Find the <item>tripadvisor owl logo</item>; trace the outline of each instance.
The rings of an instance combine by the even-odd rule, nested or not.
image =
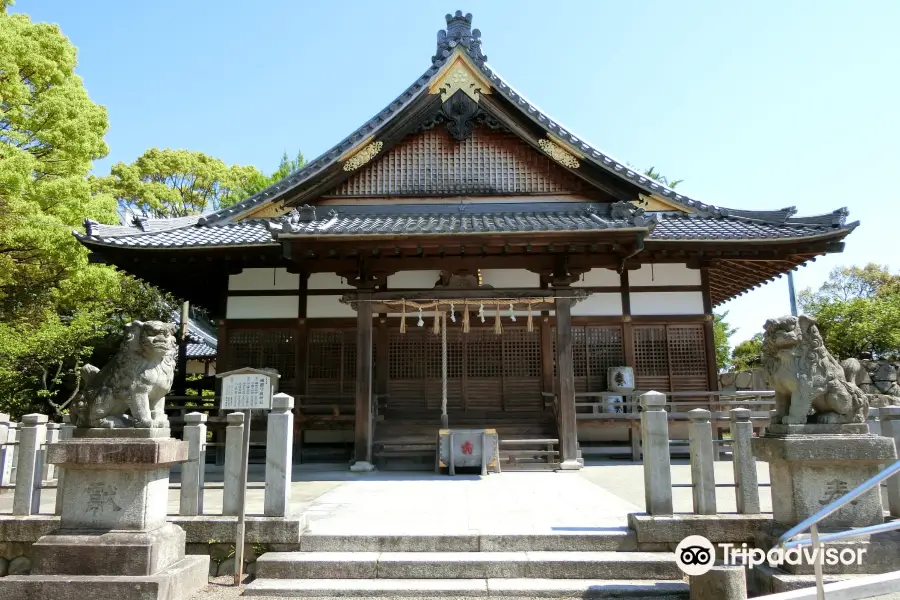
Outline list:
[[[816,549],[808,546],[786,549],[778,547],[765,551],[759,548],[751,548],[745,543],[738,546],[732,543],[719,543],[720,555],[724,566],[746,566],[751,568],[765,564],[775,568],[785,564],[791,565],[812,564],[819,563],[830,566],[841,565],[846,566],[862,564],[866,548],[841,547],[824,547]],[[706,537],[693,535],[683,539],[676,548],[675,557],[678,567],[689,576],[705,575],[713,566],[716,559],[716,548]]]
[[[716,555],[714,546],[707,538],[697,535],[693,535],[685,538],[677,545],[675,552],[675,557],[678,567],[686,574],[690,576],[697,576],[705,574],[712,568]]]

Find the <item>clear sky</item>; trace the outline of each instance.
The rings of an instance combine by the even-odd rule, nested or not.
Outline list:
[[[762,0],[731,2],[716,0],[543,1],[441,0],[307,2],[282,0],[230,1],[18,0],[13,10],[30,14],[34,20],[56,22],[79,49],[79,71],[93,100],[108,107],[110,155],[94,167],[102,175],[117,161],[131,161],[152,146],[203,151],[231,163],[251,164],[271,173],[284,150],[314,158],[379,111],[428,67],[446,12],[472,12],[491,67],[532,101],[575,134],[613,156],[640,167],[653,166],[671,178],[685,180],[680,190],[705,202],[733,208],[764,209],[796,205],[800,214],[824,213],[846,205],[862,225],[849,237],[845,254],[821,259],[796,273],[797,288],[819,285],[833,266],[874,261],[897,268],[900,260],[891,249],[897,234],[897,172],[900,155],[900,1]],[[758,331],[766,318],[790,311],[784,277],[725,305],[739,341]]]

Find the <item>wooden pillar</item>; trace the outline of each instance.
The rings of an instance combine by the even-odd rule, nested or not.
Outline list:
[[[559,429],[561,457],[560,469],[565,470],[574,470],[582,468],[577,459],[577,429],[575,403],[573,340],[571,314],[572,299],[569,295],[570,290],[566,287],[556,289],[555,310],[556,317],[557,373],[557,390],[559,406]]]
[[[707,266],[701,269],[701,278],[703,301],[703,306],[705,315],[704,330],[704,339],[707,362],[708,386],[708,391],[714,391],[718,390],[718,367],[716,358],[715,337],[714,328],[715,324],[711,301],[709,282],[709,275]]]
[[[302,426],[304,421],[300,418],[303,406],[309,403],[306,398],[307,390],[308,341],[307,310],[308,272],[299,272],[298,299],[298,317],[296,327],[295,358],[295,403],[292,409],[294,414],[293,427],[293,462],[297,464],[302,463],[303,434]]]
[[[381,314],[376,317],[375,331],[376,347],[375,366],[375,393],[382,397],[387,394],[389,376],[390,340],[386,314]]]
[[[218,324],[218,329],[216,355],[216,372],[226,372],[229,368],[229,360],[230,350],[228,342],[228,331],[226,319],[221,319]],[[218,444],[215,448],[215,464],[218,466],[223,466],[225,462],[225,429],[220,426],[215,429],[214,436],[214,442]],[[214,383],[215,396],[219,405],[218,397],[221,398],[222,379],[217,377]],[[220,418],[225,416],[225,411],[220,410],[217,414]]]
[[[174,395],[178,396],[182,396],[186,394],[187,385],[186,381],[187,375],[187,364],[188,330],[190,317],[189,302],[185,301],[182,305],[177,339],[179,347],[175,381],[173,387]]]
[[[357,344],[356,389],[355,446],[355,462],[351,467],[351,471],[373,471],[372,456],[372,439],[373,427],[372,392],[373,376],[372,367],[373,329],[371,291],[359,291],[357,295],[356,309],[357,313]]]

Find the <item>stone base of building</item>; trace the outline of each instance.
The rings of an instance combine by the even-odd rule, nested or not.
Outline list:
[[[754,456],[770,465],[773,516],[776,522],[789,527],[799,523],[878,473],[883,465],[896,461],[896,450],[892,439],[868,434],[865,424],[847,425],[772,425],[764,436],[752,440]],[[823,520],[819,526],[823,528],[832,527],[839,528],[867,526],[884,522],[880,489],[874,488]]]
[[[51,598],[59,600],[180,600],[188,597],[208,584],[209,556],[192,556],[185,557],[156,574],[147,576],[45,575],[11,576],[0,579],[0,597],[21,600],[44,600]]]

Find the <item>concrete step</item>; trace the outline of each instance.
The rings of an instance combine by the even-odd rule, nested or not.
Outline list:
[[[635,533],[625,527],[594,531],[541,534],[497,534],[439,535],[332,535],[307,533],[300,537],[301,551],[308,552],[486,552],[511,551],[560,551],[583,552],[614,551],[624,552],[638,550]]]
[[[541,598],[568,599],[597,598],[617,598],[665,600],[686,600],[689,596],[688,584],[679,581],[568,579],[354,579],[256,579],[245,588],[243,595],[250,597],[331,598],[355,597],[360,598],[394,598],[403,597],[419,599],[458,597],[503,597],[509,600]]]
[[[577,579],[581,578],[670,580],[682,578],[672,553],[630,552],[519,551],[515,552],[270,552],[263,555],[256,562],[256,577],[262,579],[401,579],[522,578]]]

